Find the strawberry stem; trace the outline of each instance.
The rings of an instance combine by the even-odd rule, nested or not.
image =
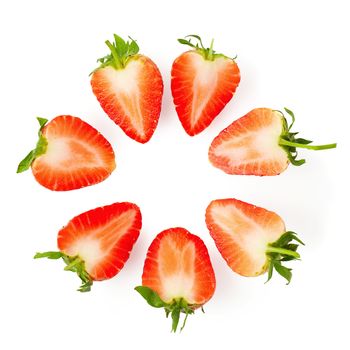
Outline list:
[[[184,38],[178,39],[178,42],[184,45],[190,46],[192,48],[198,53],[202,55],[204,59],[209,61],[213,61],[217,58],[221,57],[226,58],[230,58],[226,56],[224,54],[216,53],[213,48],[214,43],[214,39],[211,40],[211,43],[209,48],[204,47],[204,46],[201,39],[198,35],[188,35]],[[198,41],[195,45],[191,40],[195,39]],[[235,58],[231,58],[233,60],[237,57],[237,55]]]
[[[194,309],[199,305],[188,304],[184,298],[179,298],[173,299],[169,304],[161,299],[157,292],[146,286],[138,286],[134,288],[147,302],[151,306],[157,308],[165,308],[166,318],[171,314],[172,322],[172,332],[176,332],[178,327],[179,322],[181,313],[185,313],[185,317],[182,325],[179,331],[182,331],[186,324],[187,319],[189,315],[194,313]]]
[[[279,143],[279,145],[291,146],[292,147],[303,148],[313,150],[322,150],[336,148],[337,144],[337,143],[328,144],[322,145],[313,145],[303,144],[286,140],[281,137]]]
[[[211,42],[207,56],[207,58],[208,60],[212,61],[214,60],[213,55],[213,49],[214,39],[212,39]]]
[[[93,280],[86,270],[84,261],[78,256],[74,256],[72,257],[59,251],[47,251],[49,252],[37,253],[35,254],[34,259],[43,258],[54,259],[58,259],[62,258],[67,265],[64,269],[65,271],[69,271],[77,273],[78,277],[82,280],[82,284],[77,291],[86,292],[90,291],[93,283]]]
[[[300,254],[294,251],[282,248],[275,247],[271,246],[268,246],[266,250],[266,253],[278,253],[278,254],[291,256],[297,259],[301,258],[300,257]]]
[[[285,115],[280,111],[275,111],[280,113],[282,118],[283,126],[283,130],[280,136],[278,144],[284,149],[287,154],[289,160],[294,166],[299,166],[305,163],[305,159],[297,159],[298,155],[297,148],[302,148],[312,150],[320,150],[331,149],[336,148],[337,144],[336,143],[321,145],[311,145],[312,141],[303,138],[297,137],[298,132],[292,132],[291,129],[295,121],[295,116],[293,112],[287,108],[283,108],[286,112],[291,118],[292,122],[289,126]]]
[[[289,261],[296,260],[300,259],[300,255],[297,251],[299,246],[297,243],[304,245],[304,243],[297,237],[296,232],[288,231],[282,234],[278,240],[272,243],[268,244],[266,249],[266,253],[268,261],[268,278],[265,283],[269,281],[272,277],[274,270],[283,277],[287,280],[287,284],[289,284],[291,280],[292,276],[292,270],[282,265],[283,262]]]
[[[124,68],[123,64],[120,59],[120,58],[116,49],[111,43],[109,40],[106,40],[105,42],[108,47],[111,51],[112,57],[113,55],[114,62],[113,62],[116,69],[122,69]]]
[[[127,66],[129,59],[136,55],[139,51],[139,47],[134,39],[129,37],[130,41],[126,41],[117,35],[113,34],[114,42],[112,43],[108,40],[104,41],[110,50],[109,54],[97,60],[100,64],[100,66],[89,74],[91,75],[97,70],[104,67],[111,66],[118,70],[123,69]]]

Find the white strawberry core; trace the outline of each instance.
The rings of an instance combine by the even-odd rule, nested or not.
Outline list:
[[[225,69],[227,65],[226,59],[222,58],[218,58],[213,61],[206,60],[201,54],[192,54],[193,66],[195,70],[195,78],[193,82],[193,98],[192,109],[190,117],[191,126],[194,127],[201,116],[204,109],[208,103],[211,99],[216,89],[217,82],[220,71]]]
[[[124,69],[117,70],[111,67],[104,68],[104,72],[111,85],[111,89],[116,95],[119,102],[126,115],[130,116],[130,122],[141,136],[145,135],[142,112],[140,106],[140,87],[138,84],[140,72],[142,68],[142,63],[138,60],[131,60]]]
[[[219,157],[224,157],[230,160],[230,166],[234,167],[255,161],[260,161],[262,162],[266,160],[277,159],[286,159],[287,157],[286,153],[279,145],[279,139],[283,129],[282,121],[279,112],[275,112],[275,117],[272,123],[263,128],[260,128],[255,132],[247,130],[247,133],[242,132],[242,134],[229,138],[214,148],[214,154]]]
[[[177,257],[171,261],[172,265],[171,273],[164,267],[160,266],[160,279],[162,282],[162,296],[165,302],[170,302],[174,299],[185,298],[188,303],[194,303],[193,293],[193,289],[195,282],[195,273],[194,269],[195,265],[195,246],[193,242],[188,242],[185,246],[180,248],[175,245],[173,241],[170,239],[166,242],[162,241],[159,251],[160,256],[167,254],[171,259],[171,255]],[[169,254],[169,247],[171,250],[171,254]],[[160,258],[161,262],[164,258]]]
[[[45,161],[46,164],[55,168],[61,168],[65,170],[78,168],[80,167],[99,166],[103,166],[104,164],[100,157],[99,153],[97,152],[95,147],[91,146],[86,142],[81,142],[75,138],[64,137],[56,138],[50,138],[50,135],[47,135],[49,141],[46,153],[41,157],[41,161]],[[79,147],[83,153],[79,154],[78,149]]]

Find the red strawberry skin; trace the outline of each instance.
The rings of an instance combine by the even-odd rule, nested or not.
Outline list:
[[[180,55],[173,63],[171,74],[171,89],[177,113],[181,123],[187,133],[191,136],[198,134],[208,127],[215,118],[232,98],[240,81],[240,72],[238,66],[232,59],[222,56],[218,57],[213,60],[205,59],[201,53],[191,50]]]
[[[115,168],[115,156],[112,148],[109,142],[95,129],[90,125],[79,118],[68,115],[63,115],[55,118],[43,127],[42,132],[42,136],[47,140],[47,147],[46,152],[35,159],[31,165],[33,174],[36,180],[43,186],[54,191],[66,191],[80,188],[98,183],[106,179],[112,172]]]
[[[198,236],[192,234],[183,228],[172,228],[164,231],[156,236],[149,248],[145,262],[142,278],[142,285],[148,287],[156,292],[164,302],[169,303],[180,298],[184,298],[191,307],[194,308],[204,304],[211,298],[215,290],[216,285],[214,272],[212,267],[206,246]]]
[[[116,69],[111,66],[97,69],[92,75],[91,84],[93,92],[106,114],[118,125],[122,128],[126,135],[141,143],[145,143],[149,141],[153,134],[157,126],[161,109],[163,90],[163,81],[159,70],[153,61],[149,58],[143,55],[138,54],[129,59],[124,69]]]
[[[227,199],[221,199],[212,201],[206,211],[206,223],[210,233],[220,253],[232,270],[244,276],[256,276],[265,272],[268,266],[268,259],[266,252],[268,244],[275,242],[281,235],[285,233],[285,225],[281,217],[274,213],[263,208],[232,198]]]
[[[93,280],[98,281],[112,278],[121,270],[128,259],[135,242],[138,238],[142,224],[142,219],[140,210],[136,204],[126,202],[122,202],[97,208],[83,213],[75,217],[64,227],[59,232],[57,241],[59,250],[63,253],[71,257],[78,256],[84,261],[86,270]]]
[[[281,113],[268,108],[256,108],[234,122],[222,131],[219,134],[213,141],[209,150],[209,161],[216,167],[229,174],[246,175],[269,176],[277,175],[284,171],[289,166],[289,161],[287,153],[279,144],[280,137],[284,129],[284,119]]]

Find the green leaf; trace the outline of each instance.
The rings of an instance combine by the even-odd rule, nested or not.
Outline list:
[[[127,51],[128,47],[127,43],[119,36],[115,34],[114,35],[114,45],[119,55],[120,56],[124,55]]]
[[[289,131],[291,129],[295,121],[295,116],[293,112],[289,109],[285,107],[284,106],[284,110],[291,116],[292,120],[292,122],[289,127]]]
[[[61,259],[64,254],[62,252],[56,251],[47,251],[49,252],[37,253],[35,254],[34,259],[42,258],[55,259]]]
[[[43,258],[54,259],[58,259],[62,258],[67,265],[64,269],[66,271],[70,271],[76,273],[81,280],[83,284],[79,287],[78,291],[82,292],[86,292],[90,291],[93,284],[93,280],[90,276],[85,269],[85,264],[83,260],[78,256],[71,257],[61,252],[57,251],[49,251],[42,253],[36,253],[33,259]]]
[[[289,158],[290,162],[295,166],[299,166],[303,165],[306,161],[305,159],[301,159],[297,160],[294,158]]]
[[[155,291],[148,287],[144,286],[138,286],[134,288],[147,302],[150,306],[157,308],[165,307],[169,305],[163,301]]]
[[[40,132],[44,126],[45,126],[48,121],[49,120],[44,118],[38,117],[37,118],[37,119],[39,123],[40,127],[39,132],[40,135]]]
[[[44,127],[48,120],[43,118],[37,117],[38,123],[39,121],[40,128],[38,132],[39,138],[36,145],[35,149],[31,150],[27,155],[19,164],[17,168],[17,173],[21,173],[29,169],[34,160],[39,156],[46,153],[48,143],[47,142],[46,138],[42,136],[42,128]]]
[[[283,266],[280,262],[276,261],[274,261],[273,264],[276,271],[283,277],[287,280],[287,286],[290,282],[292,277],[292,270]]]
[[[178,306],[174,308],[171,313],[172,321],[172,332],[176,332],[178,325],[180,317],[180,311],[182,310]]]
[[[182,44],[187,45],[195,49],[197,53],[201,54],[205,60],[212,61],[213,61],[217,58],[221,57],[229,59],[230,58],[220,53],[216,53],[213,49],[213,46],[214,38],[211,42],[210,46],[207,49],[203,44],[201,37],[197,35],[192,34],[186,36],[185,39],[178,39],[178,42]],[[194,39],[198,41],[198,42],[195,46],[191,41],[191,39]],[[234,57],[230,59],[234,60]]]
[[[184,44],[182,45],[187,45],[191,47],[196,48],[196,46],[189,41],[184,39],[177,39],[179,43]]]
[[[78,289],[78,291],[83,292],[87,292],[91,291],[91,286],[93,285],[93,281],[91,280],[90,280],[86,282],[81,285]]]
[[[302,138],[297,138],[293,141],[300,144],[308,144],[313,143],[311,142],[313,141]]]
[[[129,37],[131,41],[129,45],[129,55],[136,55],[139,51],[139,47],[136,41],[129,36]]]
[[[139,52],[139,47],[135,40],[130,37],[128,38],[132,41],[126,41],[116,34],[113,34],[114,40],[113,44],[109,40],[104,41],[110,50],[109,54],[97,60],[100,64],[100,66],[92,72],[91,71],[90,75],[94,73],[97,69],[103,68],[107,66],[111,66],[116,69],[124,69],[128,63],[129,59],[131,58]]]
[[[273,275],[273,264],[270,260],[268,268],[268,278],[265,283],[269,282],[271,279]]]
[[[35,158],[35,151],[33,150],[28,153],[28,154],[19,164],[17,169],[17,173],[21,173],[29,169],[31,165]]]

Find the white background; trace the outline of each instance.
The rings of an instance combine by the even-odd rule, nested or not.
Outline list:
[[[321,349],[349,349],[349,226],[348,222],[349,194],[348,170],[349,156],[349,19],[346,1],[158,1],[32,1],[2,1],[0,6],[1,64],[1,228],[0,349],[117,349],[134,348],[173,349],[226,347],[236,349],[304,348]],[[307,245],[301,249],[302,261],[289,264],[295,273],[289,287],[278,276],[270,283],[264,284],[266,277],[244,278],[232,272],[226,265],[216,249],[204,223],[205,208],[212,199],[234,197],[278,212],[284,219],[288,229],[296,231]],[[217,292],[205,307],[206,315],[199,312],[189,318],[185,330],[180,334],[170,334],[170,320],[166,320],[162,310],[152,309],[132,288],[140,284],[144,258],[149,244],[158,232],[174,226],[182,226],[201,237],[207,245],[217,277]],[[32,260],[35,252],[55,249],[57,231],[75,215],[90,209],[120,201],[131,201],[140,205],[143,216],[143,230],[125,267],[113,280],[95,284],[91,293],[82,294],[75,291],[80,281],[72,274],[64,271],[62,261]],[[302,167],[291,167],[280,176],[262,178],[227,175],[211,166],[207,159],[207,147],[219,131],[254,107],[268,107],[280,109],[285,106],[293,110],[297,118],[294,129],[317,143],[338,142],[338,149],[320,152],[306,151],[300,154],[308,159]],[[141,50],[158,64],[164,79],[165,89],[159,126],[149,144],[139,144],[128,138],[103,112],[91,91],[88,74],[96,67],[96,59],[108,53],[104,41],[111,38],[114,32],[124,37],[129,35],[138,40]],[[106,181],[92,187],[65,193],[53,193],[36,183],[30,172],[15,175],[17,164],[35,144],[37,128],[36,115],[50,119],[61,114],[79,116],[101,131],[111,142],[116,153],[117,169]],[[193,139],[186,135],[178,121],[170,94],[170,69],[173,60],[185,49],[175,40],[188,34],[200,34],[207,44],[214,37],[216,50],[230,56],[238,55],[237,61],[243,78],[234,98],[208,129]]]

